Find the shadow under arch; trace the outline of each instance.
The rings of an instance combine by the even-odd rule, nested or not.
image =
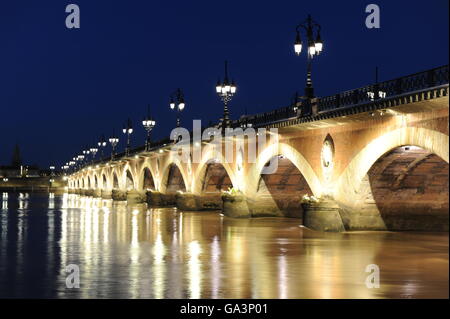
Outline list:
[[[139,184],[138,188],[148,192],[148,190],[155,191],[156,189],[155,180],[153,176],[152,172],[149,166],[145,166],[141,169],[141,173],[139,175]]]
[[[277,170],[270,174],[261,173],[259,179],[257,191],[255,196],[251,202],[250,207],[253,216],[281,216],[302,218],[303,214],[303,210],[301,204],[301,198],[305,195],[311,196],[313,193],[304,176],[292,161],[282,155],[276,155],[267,162],[267,166],[273,160],[277,160]]]
[[[165,169],[161,180],[161,184],[160,188],[162,193],[176,193],[177,191],[181,191],[185,192],[187,189],[186,180],[182,170],[181,170],[179,165],[173,161],[172,163],[168,164]]]
[[[112,188],[115,189],[119,189],[120,187],[119,180],[116,172],[113,172],[112,177],[113,182],[112,184]]]
[[[103,190],[107,190],[108,188],[108,180],[105,173],[102,173],[102,188]]]
[[[289,145],[284,143],[276,143],[268,146],[260,153],[255,163],[251,167],[247,179],[247,186],[245,189],[246,194],[251,197],[254,197],[257,193],[260,180],[260,176],[264,166],[273,158],[280,155],[288,159],[292,162],[305,179],[313,194],[318,198],[322,193],[322,187],[320,181],[311,166],[301,153],[299,153],[296,149]]]
[[[201,161],[197,167],[195,173],[193,180],[192,192],[195,194],[200,194],[203,192],[206,180],[208,168],[210,168],[213,163],[215,166],[220,165],[224,170],[230,180],[229,186],[237,186],[236,176],[232,168],[229,163],[227,163],[223,157],[219,158],[213,154],[213,150],[209,150],[206,154]]]
[[[351,161],[339,178],[334,191],[334,197],[338,202],[341,208],[341,216],[347,230],[369,229],[424,230],[438,230],[435,223],[423,222],[424,218],[418,217],[421,210],[414,206],[410,207],[412,215],[416,211],[416,220],[422,220],[422,222],[414,222],[410,215],[400,214],[404,209],[397,204],[398,213],[396,217],[391,218],[386,215],[395,212],[391,209],[385,209],[389,206],[379,204],[383,201],[387,202],[389,197],[398,197],[401,192],[402,182],[410,180],[407,176],[411,170],[422,169],[423,180],[427,175],[435,175],[431,171],[425,174],[427,169],[423,169],[432,162],[436,163],[438,159],[447,166],[445,170],[448,176],[448,149],[449,137],[442,133],[432,130],[414,127],[404,127],[384,134],[367,144]],[[414,156],[408,154],[407,150],[412,148],[422,150]],[[404,195],[403,205],[415,195],[411,193]],[[448,230],[448,210],[447,215],[441,217],[447,220],[446,225]],[[384,189],[384,195],[380,196],[380,188]],[[446,192],[448,193],[448,177],[447,178]],[[422,184],[422,188],[427,186]]]
[[[130,170],[128,168],[125,172],[125,189],[127,190],[131,190],[135,189],[134,179],[132,174]]]

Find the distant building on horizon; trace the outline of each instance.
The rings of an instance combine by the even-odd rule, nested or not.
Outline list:
[[[38,177],[43,175],[41,171],[37,165],[22,165],[22,159],[20,153],[20,149],[17,143],[14,148],[12,157],[11,161],[11,165],[0,165],[0,178],[8,177]],[[46,173],[43,174],[46,175]]]

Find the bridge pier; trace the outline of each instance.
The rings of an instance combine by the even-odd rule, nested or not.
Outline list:
[[[312,201],[306,202],[302,204],[303,210],[303,225],[314,230],[328,232],[339,232],[346,231],[340,214],[340,210],[339,206],[335,200],[330,198],[321,198],[316,202]]]
[[[127,199],[127,192],[122,190],[117,189],[113,189],[112,192],[112,199],[116,201],[126,201]]]
[[[101,198],[104,199],[112,199],[112,191],[110,190],[101,190]]]
[[[85,192],[85,196],[92,196],[90,197],[94,196],[94,189],[86,189]]]
[[[146,192],[146,201],[149,206],[154,206],[159,207],[157,206],[162,206],[162,198],[161,193],[157,191],[152,191],[150,190]]]
[[[130,190],[126,192],[126,197],[127,203],[133,204],[140,203],[144,203],[146,200],[146,194],[142,192],[140,192],[136,190]]]
[[[230,194],[224,193],[222,195],[223,205],[223,209],[222,211],[225,216],[237,218],[246,218],[251,217],[251,213],[247,202],[247,198],[242,194]]]
[[[177,208],[182,209],[180,210],[194,211],[198,210],[198,206],[197,204],[196,197],[191,193],[177,193],[176,196],[176,204]]]
[[[175,193],[171,193],[165,194],[161,193],[161,205],[164,206],[175,206],[176,204],[176,195]]]
[[[102,193],[101,189],[95,188],[97,189],[93,189],[93,195],[91,195],[98,198],[101,197],[101,191]]]

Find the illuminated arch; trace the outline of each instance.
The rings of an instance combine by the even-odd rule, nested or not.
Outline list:
[[[106,173],[102,173],[102,188],[103,190],[107,190],[109,187],[108,179]]]
[[[189,181],[183,167],[179,161],[180,160],[177,160],[173,161],[167,161],[162,170],[162,174],[159,187],[161,192],[166,192],[168,179],[171,166],[174,165],[178,168],[181,174],[186,190],[187,191],[191,190],[190,189],[190,184],[187,182]]]
[[[151,166],[147,164],[146,164],[140,169],[140,173],[138,174],[138,178],[137,182],[139,191],[140,190],[145,190],[148,188],[153,190],[158,190],[157,180],[155,177],[155,175]],[[146,176],[151,178],[151,179],[153,183],[153,189],[152,188],[150,183],[150,188],[149,185],[145,185],[146,177]]]
[[[112,176],[112,188],[115,189],[119,189],[120,187],[119,179],[117,175],[116,171],[113,171]]]
[[[128,169],[126,169],[125,174],[125,179],[124,183],[125,187],[126,190],[130,190],[135,189],[135,180],[130,170]]]
[[[398,147],[406,145],[412,145],[420,147],[430,152],[435,154],[448,163],[449,161],[449,136],[433,130],[415,127],[406,127],[397,129],[380,136],[369,143],[355,156],[342,173],[339,178],[334,191],[334,197],[341,202],[351,206],[354,201],[354,197],[358,194],[363,179],[374,163],[381,157],[388,152]]]
[[[223,166],[231,181],[232,185],[237,185],[237,178],[235,174],[233,169],[230,164],[226,162],[223,156],[216,153],[213,148],[211,148],[205,152],[200,163],[198,165],[195,172],[192,182],[192,192],[195,194],[201,194],[207,168],[209,163],[213,160],[215,160]]]
[[[256,194],[261,174],[263,168],[269,160],[279,155],[282,155],[288,159],[293,163],[303,176],[314,195],[318,198],[322,193],[322,187],[320,181],[311,166],[301,153],[300,153],[290,145],[283,143],[276,143],[268,146],[260,153],[255,163],[249,168],[249,172],[245,178],[247,182],[243,184],[246,185],[245,191],[248,196],[253,196]]]

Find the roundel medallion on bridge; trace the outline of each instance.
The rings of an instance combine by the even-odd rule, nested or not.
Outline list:
[[[334,155],[334,143],[330,135],[328,134],[323,143],[321,154],[321,160],[322,166],[325,176],[326,177],[330,177],[331,172],[333,167]]]

